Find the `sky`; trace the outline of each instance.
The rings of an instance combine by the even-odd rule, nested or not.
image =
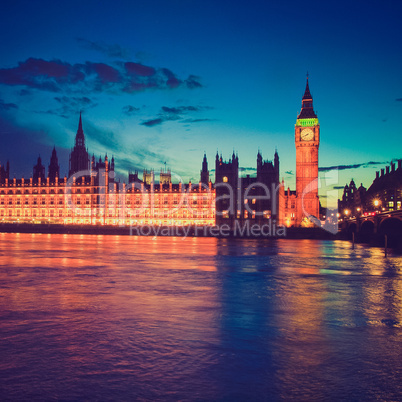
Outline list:
[[[281,175],[291,189],[295,189],[295,160],[294,127],[304,91],[307,73],[321,132],[319,159],[320,174],[326,184],[320,191],[323,200],[330,189],[337,191],[353,178],[357,185],[370,186],[377,170],[402,157],[400,118],[402,114],[402,2],[398,1],[253,1],[166,0],[160,1],[14,1],[3,2],[0,24],[0,165],[10,161],[10,177],[29,177],[39,155],[47,168],[52,148],[56,147],[63,177],[68,171],[68,155],[73,145],[81,110],[86,143],[90,154],[114,156],[117,173],[127,182],[127,171],[169,167],[176,177],[198,182],[204,151],[213,177],[216,151],[228,160],[234,151],[238,153],[242,174],[255,174],[257,151],[261,151],[264,159],[272,160],[276,148],[280,157]]]

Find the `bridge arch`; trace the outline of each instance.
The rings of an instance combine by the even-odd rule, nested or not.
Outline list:
[[[360,233],[360,240],[365,243],[369,243],[370,242],[375,230],[375,225],[373,221],[369,220],[365,220],[361,225],[359,235]]]
[[[387,238],[389,247],[397,247],[402,241],[402,220],[396,217],[388,217],[381,222],[378,230],[379,234],[383,235],[387,235]]]

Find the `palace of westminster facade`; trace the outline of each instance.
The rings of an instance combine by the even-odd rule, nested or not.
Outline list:
[[[318,177],[319,122],[314,111],[307,77],[306,89],[302,101],[302,108],[295,125],[296,165],[296,191],[285,190],[279,178],[279,157],[276,151],[273,162],[263,160],[259,151],[257,157],[257,177],[240,177],[238,156],[233,153],[230,161],[225,161],[217,154],[215,160],[215,184],[210,181],[207,159],[204,153],[199,183],[172,183],[170,170],[161,171],[159,183],[154,181],[154,172],[145,170],[141,181],[137,172],[128,174],[128,184],[115,180],[115,163],[113,157],[110,161],[106,155],[104,159],[90,158],[86,147],[81,115],[75,139],[75,144],[70,154],[68,177],[61,178],[56,150],[53,148],[47,176],[40,157],[33,169],[33,175],[28,179],[10,179],[10,164],[0,165],[0,223],[31,223],[128,226],[133,225],[185,226],[189,225],[208,226],[227,224],[233,227],[235,222],[263,224],[272,220],[278,225],[293,226],[309,225],[308,217],[319,218],[319,202],[316,184]]]

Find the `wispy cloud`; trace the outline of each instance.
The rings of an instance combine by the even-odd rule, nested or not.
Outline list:
[[[254,167],[239,167],[239,171],[246,174],[253,174],[255,173],[257,169]]]
[[[187,87],[192,89],[194,88],[198,88],[202,87],[201,83],[200,82],[200,77],[195,75],[190,75],[185,81]]]
[[[77,97],[61,96],[59,97],[54,97],[55,102],[60,105],[58,108],[45,110],[46,111],[35,111],[35,113],[44,114],[56,115],[60,117],[67,118],[73,115],[77,115],[77,112],[86,110],[97,106],[97,103],[96,103],[86,96],[82,97]]]
[[[131,105],[127,105],[123,107],[122,110],[123,113],[129,116],[131,116],[135,114],[140,111],[140,108]]]
[[[163,112],[173,115],[178,115],[189,112],[190,111],[197,111],[200,109],[194,106],[188,106],[170,107],[164,106],[161,108]]]
[[[145,126],[147,127],[151,127],[162,124],[165,120],[161,118],[157,118],[153,119],[144,121],[141,123],[140,124]]]
[[[65,92],[85,94],[96,92],[125,93],[134,93],[151,89],[164,90],[170,90],[180,87],[186,87],[190,89],[202,87],[196,76],[191,75],[186,79],[179,78],[175,73],[166,68],[158,68],[134,62],[117,62],[112,65],[87,61],[82,64],[74,64],[56,59],[52,60],[46,60],[35,58],[30,58],[13,67],[0,69],[0,84],[11,86],[21,86],[33,89],[54,92]]]
[[[83,128],[84,128],[85,135],[95,146],[95,148],[100,149],[100,148],[105,149],[109,152],[114,153],[124,150],[124,145],[119,142],[114,133],[110,130],[103,128],[97,126],[88,121],[86,121]]]
[[[2,111],[6,111],[18,109],[18,106],[16,104],[12,103],[6,103],[2,100],[0,98],[0,110]]]
[[[213,109],[212,107],[206,106],[195,106],[189,105],[187,106],[180,106],[174,107],[162,106],[158,115],[154,118],[145,121],[139,124],[149,127],[151,127],[162,124],[167,121],[173,121],[178,120],[182,123],[186,123],[206,121],[211,121],[211,119],[194,119],[192,118],[184,119],[184,116],[190,113],[196,113]]]
[[[197,119],[186,119],[181,122],[186,123],[195,123],[206,122],[210,122],[217,121],[217,119],[204,118],[201,118]]]
[[[402,102],[402,98],[397,98],[396,101],[398,102]]]
[[[172,163],[171,159],[167,157],[163,151],[159,152],[151,149],[147,146],[140,146],[136,145],[136,146],[129,148],[114,147],[113,154],[114,152],[116,171],[125,177],[129,171],[133,171],[138,170],[141,174],[144,168],[150,169],[150,168],[164,165],[164,161],[169,165]],[[112,150],[108,149],[112,152]]]
[[[130,59],[131,53],[129,49],[124,48],[117,44],[107,44],[101,41],[91,41],[87,39],[83,38],[77,38],[76,40],[80,46],[86,49],[97,51],[108,56],[112,58],[118,58],[127,60]]]
[[[337,165],[325,167],[319,167],[319,172],[324,172],[334,170],[345,170],[361,168],[365,168],[373,166],[380,165],[389,164],[389,162],[382,162],[368,161],[370,162],[358,163],[360,164],[341,165]]]

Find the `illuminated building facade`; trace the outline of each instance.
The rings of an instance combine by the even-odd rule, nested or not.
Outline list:
[[[56,150],[53,149],[47,177],[40,156],[33,170],[31,179],[9,179],[9,164],[0,167],[0,222],[99,225],[149,225],[172,226],[200,225],[207,226],[215,224],[215,191],[210,182],[172,184],[170,171],[165,169],[161,174],[160,183],[155,183],[153,171],[144,173],[143,182],[138,177],[138,172],[129,174],[129,184],[115,181],[114,158],[109,162],[107,155],[96,162],[93,155],[90,163],[85,143],[85,138],[82,126],[81,114],[75,141],[75,145],[70,154],[69,177],[59,178],[59,167]],[[206,158],[204,155],[202,179],[209,177]]]
[[[234,152],[230,161],[225,161],[217,153],[215,161],[215,185],[211,183],[206,154],[203,156],[199,183],[173,183],[171,171],[165,167],[159,174],[159,182],[155,182],[155,170],[144,170],[140,180],[138,171],[128,173],[128,184],[115,180],[115,159],[90,157],[86,146],[81,114],[73,148],[70,152],[68,177],[61,178],[56,149],[52,151],[47,177],[40,156],[30,179],[10,179],[10,166],[0,166],[0,222],[106,225],[140,225],[179,226],[197,225],[201,226],[226,225],[233,229],[237,223],[241,225],[248,223],[263,225],[274,220],[277,225],[295,226],[312,225],[307,219],[310,215],[319,218],[319,202],[317,190],[318,168],[318,154],[320,127],[314,110],[307,77],[306,89],[302,101],[302,108],[295,125],[296,165],[296,191],[285,190],[279,178],[279,156],[275,150],[273,161],[263,160],[261,153],[257,154],[256,177],[244,176],[239,168],[239,158]],[[306,191],[314,181],[315,186]]]
[[[353,180],[348,184],[345,185],[341,201],[338,199],[338,209],[342,218],[364,216],[374,211],[384,212],[386,211],[390,212],[395,211],[402,210],[402,160],[398,160],[397,163],[393,162],[388,166],[376,172],[376,176],[371,185],[367,190],[362,184],[357,188]]]
[[[281,193],[280,198],[283,199],[283,223],[287,226],[314,226],[313,220],[318,224],[320,207],[318,193],[318,152],[320,140],[320,127],[317,116],[313,108],[313,99],[309,87],[308,75],[307,77],[306,87],[302,100],[302,107],[296,121],[295,128],[296,164],[296,191],[291,191],[289,188]]]
[[[279,157],[276,151],[274,155],[274,161],[264,161],[260,152],[257,155],[257,160],[256,177],[251,177],[247,175],[243,177],[239,175],[239,163],[238,156],[233,152],[232,158],[228,161],[224,161],[222,156],[216,155],[215,167],[216,215],[216,222],[218,225],[227,224],[233,229],[236,225],[243,228],[244,223],[251,222],[257,224],[262,225],[272,220],[279,224],[281,221],[279,205],[279,190],[281,187],[279,180]]]

